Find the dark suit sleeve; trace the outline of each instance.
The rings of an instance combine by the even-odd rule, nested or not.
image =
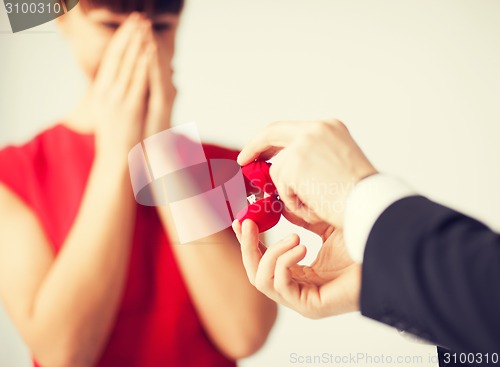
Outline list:
[[[404,198],[393,204],[379,217],[370,233],[364,254],[361,296],[361,313],[368,317],[409,332],[458,352],[500,352],[500,236],[478,221],[419,196]]]

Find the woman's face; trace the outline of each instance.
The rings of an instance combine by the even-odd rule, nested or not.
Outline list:
[[[91,9],[83,11],[81,5],[78,5],[65,15],[58,19],[58,24],[65,36],[69,41],[77,60],[87,76],[92,80],[95,76],[107,45],[116,30],[129,14],[122,14],[114,13],[103,8]],[[162,48],[167,56],[167,61],[162,66],[170,70],[172,57],[174,52],[175,36],[179,18],[178,14],[165,13],[159,14],[151,19],[156,40],[158,47]]]

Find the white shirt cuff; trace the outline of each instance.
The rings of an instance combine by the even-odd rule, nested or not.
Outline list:
[[[362,263],[366,244],[370,233],[376,221],[388,207],[397,201],[406,197],[415,195],[416,193],[412,188],[402,181],[394,177],[380,173],[368,177],[357,183],[349,195],[347,199],[344,221],[344,237],[346,246],[352,258],[358,263]]]

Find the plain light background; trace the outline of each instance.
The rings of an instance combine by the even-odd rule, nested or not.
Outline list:
[[[176,61],[176,79],[179,92],[173,120],[180,122],[196,120],[204,140],[239,147],[268,123],[275,120],[339,118],[347,124],[355,138],[380,170],[402,177],[423,194],[479,218],[495,229],[500,230],[500,147],[498,143],[500,135],[500,0],[251,0],[188,0],[179,34]],[[73,106],[85,84],[64,40],[51,23],[20,34],[11,34],[4,8],[0,6],[0,145],[23,141],[63,117]],[[343,364],[292,363],[291,353],[303,356],[330,353],[340,356],[362,353],[378,356],[421,356],[424,362],[399,364],[409,366],[433,366],[434,347],[409,342],[392,329],[354,314],[317,321],[309,320],[282,308],[278,322],[266,346],[256,355],[240,362],[243,367],[330,366]],[[27,351],[4,313],[0,311],[0,366],[30,366]],[[297,229],[281,222],[268,236],[270,243]],[[304,241],[310,244],[309,261],[313,259],[320,243],[312,236],[304,234]],[[186,353],[195,353],[186,345]]]

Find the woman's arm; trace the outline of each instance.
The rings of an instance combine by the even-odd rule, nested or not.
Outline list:
[[[168,207],[161,207],[159,211],[164,225],[173,241],[173,250],[194,304],[209,336],[222,352],[230,358],[237,359],[253,354],[263,345],[275,321],[277,314],[277,307],[275,303],[256,290],[249,282],[242,263],[240,246],[233,232],[229,229],[206,238],[200,241],[187,244],[176,244],[176,232]]]
[[[264,343],[276,318],[277,306],[253,288],[247,279],[241,258],[240,247],[232,231],[228,229],[222,233],[206,238],[202,242],[185,245],[173,245],[173,250],[178,264],[200,318],[213,342],[228,357],[236,359],[252,354]],[[171,78],[171,70],[163,66],[170,65],[172,55],[168,51],[164,44],[157,43],[155,60],[150,69],[150,92],[145,132],[146,138],[171,127],[170,122],[171,107],[175,96],[175,90]],[[159,213],[167,233],[175,243],[177,238],[170,213],[167,208],[160,208]]]
[[[134,204],[132,200],[123,200],[131,197],[126,169],[112,174],[107,167],[96,164],[92,171],[88,186],[75,222],[59,254],[56,258],[36,217],[15,195],[5,188],[0,187],[0,219],[3,229],[0,233],[0,293],[6,309],[35,357],[43,366],[90,366],[94,364],[104,346],[112,326],[122,293],[131,245],[131,234]]]
[[[132,15],[116,32],[107,49],[96,77],[84,101],[86,114],[77,117],[96,123],[96,156],[77,216],[59,254],[55,257],[36,217],[21,201],[6,188],[0,187],[0,222],[3,228],[0,232],[0,294],[8,312],[36,358],[45,366],[93,366],[98,358],[112,329],[124,286],[129,260],[135,212],[135,204],[129,178],[127,156],[130,148],[142,138],[148,82],[148,70],[153,55],[148,46],[152,41],[151,25]]]

